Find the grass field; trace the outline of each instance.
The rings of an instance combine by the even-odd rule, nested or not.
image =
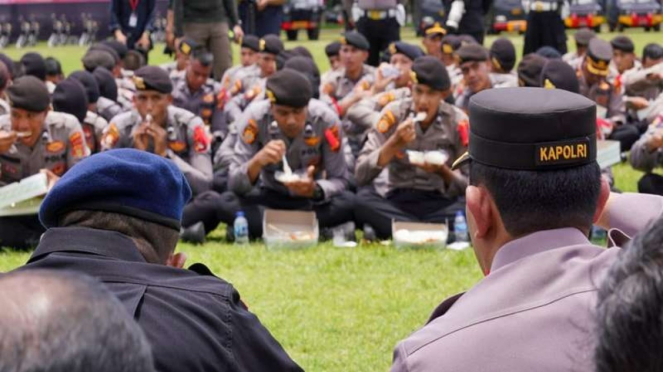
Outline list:
[[[394,345],[423,324],[436,305],[446,297],[470,287],[482,277],[471,251],[399,251],[390,246],[361,244],[356,249],[341,249],[325,244],[311,250],[288,252],[272,252],[257,244],[245,247],[238,247],[223,243],[221,230],[217,230],[205,246],[180,245],[178,249],[189,254],[189,263],[205,262],[215,273],[233,283],[248,304],[301,366],[310,371],[388,371]],[[79,68],[83,50],[76,47],[49,49],[37,48],[44,55],[51,55],[61,60],[66,71],[70,72]],[[639,175],[625,163],[614,168],[618,188],[625,191],[635,191]],[[300,42],[314,53],[322,71],[328,68],[324,55],[324,45],[339,34],[334,30],[324,30],[320,42]],[[0,272],[10,270],[24,263],[30,255],[24,252],[2,251],[0,255]],[[634,39],[639,52],[646,43],[661,40],[661,34],[633,31],[628,34]],[[26,50],[18,51],[11,49],[3,51],[17,60]],[[152,63],[165,62],[165,57],[153,52]],[[518,50],[522,49],[522,37],[512,36]],[[409,29],[403,39],[416,42]],[[600,37],[609,38],[613,35],[603,33]]]

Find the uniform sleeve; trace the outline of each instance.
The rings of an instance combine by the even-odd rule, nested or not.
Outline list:
[[[648,130],[632,147],[630,154],[630,161],[633,168],[646,172],[652,172],[653,169],[660,165],[663,158],[660,149],[652,152],[648,151],[646,144],[654,133],[654,130]]]
[[[640,92],[658,84],[659,83],[654,83],[647,78],[647,74],[651,71],[642,69],[637,71],[628,71],[623,74],[621,78],[622,83],[625,88],[626,94],[630,96],[633,95],[638,95],[634,93]]]
[[[205,130],[204,124],[200,118],[196,117],[189,123],[187,131],[189,148],[189,164],[170,150],[168,150],[169,157],[178,167],[182,172],[189,183],[194,194],[198,195],[210,189],[212,180],[212,165],[210,153],[210,140]]]
[[[234,154],[231,158],[230,165],[230,171],[228,187],[231,191],[241,195],[248,193],[252,190],[253,184],[248,176],[248,163],[255,155],[259,150],[258,131],[257,122],[252,116],[249,109],[236,121],[237,136],[237,140],[234,147]]]
[[[453,157],[450,161],[452,162],[461,157],[467,150],[465,143],[466,139],[464,138],[466,131],[469,131],[469,120],[466,114],[459,109],[454,108],[456,125],[455,126],[456,129],[454,133],[455,143],[455,153],[449,155]],[[456,176],[453,182],[447,186],[447,194],[450,196],[455,196],[464,195],[466,189],[469,183],[469,167],[467,164],[462,166],[459,170],[454,171]]]
[[[77,120],[73,119],[67,122],[67,127],[69,128],[68,139],[67,164],[67,169],[69,169],[82,160],[90,155],[90,151],[85,141],[85,135],[80,124]]]
[[[626,122],[625,117],[625,106],[622,94],[614,91],[612,93],[610,96],[610,100],[608,114],[610,120],[614,123],[620,123],[622,124]]]
[[[230,129],[228,136],[224,139],[221,145],[217,151],[214,157],[214,168],[215,172],[221,170],[228,170],[234,154],[234,148],[238,138],[237,133],[234,129]]]
[[[376,122],[380,114],[376,109],[377,103],[376,99],[369,98],[362,100],[349,108],[346,114],[346,119],[358,126],[368,129]],[[390,92],[385,92],[376,97],[378,100],[385,96],[389,96]]]
[[[339,194],[347,189],[349,182],[350,175],[346,161],[343,140],[343,133],[341,127],[340,120],[330,109],[328,113],[323,120],[331,124],[325,131],[322,149],[322,153],[326,178],[316,181],[323,191],[325,199],[328,199]]]
[[[234,289],[230,306],[229,320],[232,327],[232,350],[237,367],[233,370],[244,371],[269,371],[292,372],[303,372],[303,369],[294,362],[280,344],[261,323],[257,317],[249,311],[241,301],[239,293]]]
[[[613,193],[610,198],[606,207],[608,212],[609,222],[610,228],[616,228],[628,235],[632,237],[644,229],[653,221],[659,218],[663,212],[663,197],[656,195],[637,194],[633,193],[615,194]]]
[[[111,0],[110,5],[110,9],[109,14],[110,12],[109,30],[110,30],[112,34],[116,29],[121,29],[121,26],[119,22],[119,16],[121,4],[121,0]]]
[[[246,104],[245,102],[244,95],[234,96],[230,101],[229,100],[226,104],[224,108],[224,114],[227,119],[228,123],[231,123],[241,116],[243,111],[242,107]]]
[[[367,139],[358,157],[355,173],[355,177],[358,185],[363,186],[370,184],[382,172],[383,167],[378,166],[378,162],[381,149],[398,123],[396,123],[394,110],[397,108],[397,104],[389,104],[380,114],[378,119],[368,133]]]
[[[236,3],[234,0],[223,0],[224,7],[226,11],[226,14],[228,18],[230,28],[232,29],[234,26],[238,24],[238,11]]]
[[[403,345],[403,343],[399,343],[394,351],[392,366],[390,372],[410,372],[407,364],[407,354]]]

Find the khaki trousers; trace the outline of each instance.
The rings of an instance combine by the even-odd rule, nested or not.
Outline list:
[[[229,27],[227,22],[214,22],[212,23],[189,23],[183,25],[184,35],[193,39],[200,44],[206,47],[214,56],[214,61],[213,76],[215,80],[219,81],[227,69],[231,67],[232,63],[232,51],[228,35]]]

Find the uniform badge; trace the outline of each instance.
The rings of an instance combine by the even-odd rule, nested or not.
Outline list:
[[[271,90],[267,90],[265,91],[267,99],[273,104],[276,103],[276,98],[274,94]]]
[[[82,127],[84,134],[86,143],[89,149],[92,150],[94,149],[95,141],[93,132],[89,124],[84,124]]]
[[[416,73],[414,71],[410,71],[410,77],[411,81],[415,84],[418,84],[418,81]]]
[[[338,152],[341,146],[341,143],[339,135],[339,125],[335,125],[330,128],[326,129],[324,133],[325,137],[325,138],[329,144],[330,148],[333,152]]]
[[[442,47],[442,50],[444,54],[453,54],[453,48],[452,46],[448,44],[444,44]]]
[[[304,142],[305,142],[307,146],[313,147],[318,145],[320,142],[321,138],[318,136],[312,136],[314,137],[304,138]]]
[[[58,176],[62,176],[64,174],[65,170],[65,164],[63,163],[56,163],[51,169],[51,170],[54,174]]]
[[[134,76],[133,79],[133,81],[135,85],[138,90],[145,90],[146,88],[145,84],[144,79],[140,77]]]
[[[185,150],[186,148],[186,143],[183,141],[170,141],[168,144],[169,148],[174,152],[179,153]]]
[[[554,84],[548,79],[545,79],[544,84],[544,88],[549,89],[554,89],[556,88]]]
[[[76,132],[71,134],[69,138],[71,153],[73,157],[81,158],[86,155],[85,146],[83,136],[80,132]]]
[[[46,144],[46,151],[50,153],[56,153],[61,151],[65,149],[65,145],[63,142],[59,141],[53,141]]]
[[[211,93],[206,95],[203,98],[203,102],[206,103],[213,103],[214,101],[214,95]]]
[[[101,142],[103,147],[106,149],[110,149],[114,148],[118,141],[119,141],[120,135],[119,131],[115,123],[111,123],[104,131],[103,137]]]
[[[248,100],[250,100],[254,99],[257,95],[261,93],[262,90],[260,86],[256,86],[250,90],[245,94],[245,98]]]
[[[392,56],[393,55],[397,53],[397,49],[395,43],[391,43],[389,46],[389,52]]]
[[[385,106],[389,103],[393,101],[395,98],[393,92],[389,92],[384,94],[379,98],[378,103],[381,106],[379,107],[383,107]]]
[[[256,121],[252,119],[250,119],[242,135],[242,139],[243,139],[245,143],[249,144],[249,145],[254,143],[257,137],[258,133],[258,129]]]
[[[334,92],[334,87],[331,83],[327,83],[323,86],[322,91],[323,93],[327,95],[332,95]]]
[[[370,83],[368,81],[364,80],[361,84],[361,88],[365,91],[370,89]]]
[[[194,148],[196,152],[201,153],[207,152],[209,149],[210,140],[203,126],[199,126],[194,129],[193,138]]]
[[[385,113],[379,121],[377,125],[377,129],[379,132],[383,134],[388,132],[396,122],[396,119],[394,115],[391,111],[386,111]]]
[[[260,51],[264,51],[265,49],[266,43],[264,39],[260,39],[259,43],[259,47]]]

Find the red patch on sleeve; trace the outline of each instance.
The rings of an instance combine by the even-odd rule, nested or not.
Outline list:
[[[461,142],[464,147],[467,147],[469,144],[469,123],[467,120],[463,120],[458,124],[457,129]]]
[[[210,140],[206,132],[204,127],[199,126],[194,129],[193,137],[194,147],[195,151],[199,153],[203,153],[209,150]]]
[[[332,127],[325,130],[324,134],[325,138],[329,144],[332,151],[336,152],[340,149],[341,145],[339,134],[338,125],[336,125]]]

